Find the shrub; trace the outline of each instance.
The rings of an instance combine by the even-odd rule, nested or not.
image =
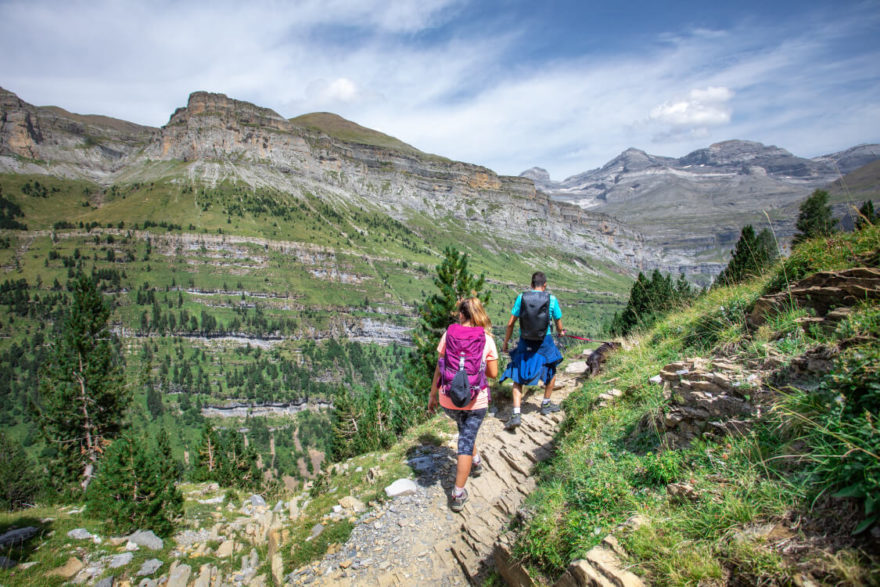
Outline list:
[[[810,481],[816,496],[835,490],[835,497],[850,497],[862,500],[866,519],[855,529],[856,533],[864,531],[880,520],[880,432],[877,423],[880,418],[880,346],[871,344],[848,350],[838,361],[835,367],[823,380],[814,394],[797,389],[788,395],[780,406],[779,413],[783,420],[795,420],[797,435],[810,449],[806,456]]]
[[[108,449],[95,478],[86,492],[87,508],[93,516],[104,519],[110,530],[123,533],[139,529],[151,529],[161,536],[169,536],[174,528],[174,521],[182,512],[183,499],[176,487],[176,467],[168,452],[167,443],[144,442],[129,432],[113,442]]]

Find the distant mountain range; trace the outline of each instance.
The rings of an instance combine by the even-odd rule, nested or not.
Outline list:
[[[817,188],[829,188],[841,214],[846,211],[845,203],[857,203],[845,189],[842,178],[880,159],[880,144],[862,145],[839,152],[811,159],[797,157],[785,149],[749,141],[732,140],[711,145],[680,158],[655,156],[637,149],[628,149],[600,168],[575,175],[559,182],[552,181],[545,169],[533,168],[522,173],[555,200],[573,203],[585,209],[602,212],[614,217],[643,233],[648,241],[662,248],[667,253],[681,253],[693,258],[711,258],[733,245],[743,225],[767,226],[769,216],[778,237],[784,240],[792,235],[799,203]],[[877,194],[877,183],[866,185],[864,179],[854,182],[865,188],[860,195]],[[840,180],[839,190],[828,185]]]
[[[487,246],[494,247],[492,235],[503,231],[515,252],[545,246],[606,261],[631,271],[657,269],[709,276],[720,271],[743,225],[766,226],[768,217],[782,242],[792,236],[799,203],[817,187],[829,187],[840,215],[853,203],[877,193],[877,174],[863,171],[851,183],[840,179],[880,160],[880,145],[864,145],[813,159],[800,158],[781,148],[748,141],[725,141],[678,158],[654,156],[637,149],[628,149],[602,167],[555,182],[541,168],[533,168],[516,177],[499,176],[485,168],[430,155],[389,136],[328,113],[311,114],[288,120],[272,110],[217,94],[194,92],[186,106],[178,109],[163,128],[147,127],[106,117],[73,114],[61,108],[32,106],[0,87],[0,172],[84,179],[106,185],[162,180],[203,183],[238,182],[294,194],[320,187],[331,203],[377,206],[399,222],[425,217],[435,222],[451,220],[472,234],[484,234]]]

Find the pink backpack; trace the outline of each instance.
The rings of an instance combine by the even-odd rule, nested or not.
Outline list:
[[[488,384],[485,374],[486,365],[482,358],[486,342],[486,333],[483,327],[468,327],[453,323],[447,330],[445,354],[439,358],[438,364],[441,376],[440,381],[443,390],[450,398],[456,407],[463,407],[471,403],[481,389],[486,388]]]

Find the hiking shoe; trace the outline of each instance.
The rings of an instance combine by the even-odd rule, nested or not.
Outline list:
[[[472,468],[470,473],[470,477],[478,477],[482,474],[483,470],[483,464],[482,459],[481,461],[472,463]]]
[[[559,412],[561,409],[559,405],[549,402],[550,403],[543,404],[540,411],[541,415],[548,415],[552,413]]]
[[[468,500],[468,494],[466,488],[458,498],[453,495],[451,497],[450,509],[455,512],[459,512],[463,510],[464,505]]]
[[[514,429],[521,425],[521,414],[517,413],[512,415],[505,425],[505,429],[510,430]]]

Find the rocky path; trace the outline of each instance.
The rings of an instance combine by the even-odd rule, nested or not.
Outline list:
[[[542,416],[539,412],[542,394],[536,389],[523,403],[522,425],[514,432],[504,431],[504,422],[509,414],[509,408],[487,416],[478,436],[478,446],[485,465],[481,476],[469,479],[467,487],[470,498],[460,515],[449,510],[448,499],[454,477],[457,436],[443,447],[425,447],[409,461],[416,470],[421,470],[414,493],[393,499],[361,519],[344,545],[321,560],[287,575],[288,583],[298,585],[466,585],[483,577],[492,565],[494,545],[513,515],[536,486],[532,473],[534,465],[552,455],[552,441],[564,413]],[[559,372],[553,402],[560,402],[577,387],[574,377]]]

